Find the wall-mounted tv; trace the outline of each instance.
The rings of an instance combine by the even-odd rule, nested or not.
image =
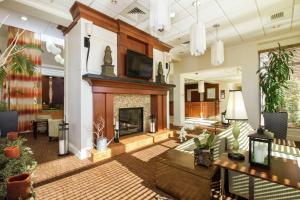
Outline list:
[[[145,55],[129,50],[127,50],[126,61],[126,74],[128,77],[139,78],[148,80],[152,78],[153,70],[153,59],[148,57]]]

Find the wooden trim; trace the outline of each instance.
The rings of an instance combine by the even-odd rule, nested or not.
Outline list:
[[[86,5],[76,1],[70,9],[70,12],[73,18],[73,22],[66,28],[64,28],[63,33],[66,34],[74,27],[79,19],[83,18],[93,22],[93,24],[119,34],[122,33],[126,35],[129,35],[134,38],[145,43],[149,44],[155,48],[159,50],[168,52],[172,48],[171,46],[160,41],[156,38],[149,34],[141,30],[118,19],[117,20],[98,11]]]
[[[259,49],[258,54],[264,53],[267,52],[274,51],[279,47],[275,47],[273,48],[266,49],[260,50]],[[300,43],[296,43],[296,44],[287,45],[285,46],[281,46],[284,48],[289,48],[300,47]]]
[[[114,137],[114,129],[113,124],[114,112],[113,95],[111,94],[106,94],[106,116],[105,120],[106,128],[106,136],[109,140],[110,139]]]
[[[116,20],[92,8],[88,6],[77,1],[73,4],[73,5],[70,10],[70,12],[72,16],[74,21],[78,21],[79,18],[84,18],[88,20],[93,22],[94,24],[98,26],[109,30],[116,33],[118,32],[118,24]],[[71,30],[70,28],[69,31]]]

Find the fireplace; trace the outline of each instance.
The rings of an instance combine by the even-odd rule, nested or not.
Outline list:
[[[127,135],[135,133],[143,132],[143,108],[141,107],[137,107],[135,108],[120,108],[119,111],[119,132],[120,136],[125,135]]]

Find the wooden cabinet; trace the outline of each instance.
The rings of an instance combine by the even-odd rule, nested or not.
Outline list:
[[[188,117],[200,117],[207,118],[214,117],[218,115],[219,115],[219,101],[210,101],[206,102],[185,102],[185,116]]]

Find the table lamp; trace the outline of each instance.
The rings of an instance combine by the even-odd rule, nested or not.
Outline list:
[[[240,90],[231,90],[229,91],[229,95],[228,102],[226,112],[226,118],[227,120],[234,121],[232,132],[234,139],[234,141],[232,145],[232,151],[228,155],[229,158],[237,160],[244,160],[245,158],[243,154],[239,153],[239,145],[238,138],[240,133],[240,129],[237,123],[237,121],[247,120],[248,119],[246,110],[243,98],[242,91]]]

